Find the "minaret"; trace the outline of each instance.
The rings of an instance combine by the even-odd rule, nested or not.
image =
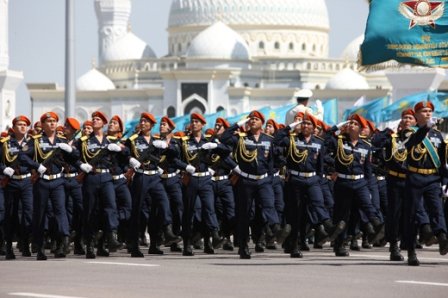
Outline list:
[[[9,56],[8,51],[9,47],[8,30],[8,4],[9,0],[0,0],[0,131],[4,131],[8,126],[12,126],[12,120],[15,116],[16,102],[16,93],[15,91],[23,79],[23,73],[21,72],[9,70]]]
[[[95,7],[98,23],[99,45],[99,61],[100,67],[104,62],[104,54],[113,43],[127,34],[129,21],[131,10],[131,0],[95,0]]]

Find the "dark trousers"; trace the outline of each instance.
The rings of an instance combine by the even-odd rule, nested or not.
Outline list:
[[[173,226],[173,230],[176,235],[179,235],[181,231],[182,219],[184,211],[183,197],[182,192],[182,188],[181,181],[179,175],[164,179],[162,179],[162,182],[168,197],[171,211],[172,215]]]
[[[280,224],[277,213],[275,209],[274,198],[274,193],[272,187],[272,179],[269,177],[259,180],[253,180],[246,178],[240,177],[236,186],[237,225],[238,235],[238,240],[240,248],[246,246],[249,235],[249,223],[250,215],[254,201],[256,205],[261,206],[261,216],[264,223],[269,225]]]
[[[235,227],[236,222],[235,211],[235,199],[233,189],[230,180],[227,179],[219,181],[213,181],[213,189],[215,197],[215,207],[218,220],[222,223],[222,230],[228,237]]]
[[[102,174],[87,174],[83,185],[84,227],[84,236],[87,242],[91,241],[95,235],[100,225],[104,230],[105,232],[109,233],[118,229],[118,221],[116,201],[114,188],[112,180],[112,176],[108,173],[104,173]]]
[[[415,242],[417,231],[417,226],[418,222],[417,217],[417,211],[420,206],[424,205],[427,209],[432,229],[435,235],[437,235],[442,232],[445,233],[447,232],[442,200],[442,193],[440,176],[434,175],[424,175],[412,173],[408,173],[405,186],[404,214],[405,220],[404,230],[406,246],[411,249],[415,247]]]
[[[82,185],[74,178],[64,178],[65,184],[64,182],[66,201],[66,208],[67,214],[70,230],[74,230],[78,233],[82,232],[83,203],[82,192]]]
[[[132,204],[132,199],[130,190],[128,186],[126,177],[121,179],[115,180],[113,182],[115,192],[117,208],[118,216],[119,221],[125,221],[129,220],[131,216]]]
[[[280,223],[284,223],[284,211],[285,207],[284,192],[284,186],[285,184],[281,177],[277,175],[272,177],[273,180],[272,185],[274,193],[275,203],[274,202],[275,206]]]
[[[5,216],[4,221],[4,237],[7,242],[12,242],[13,238],[15,232],[20,233],[22,236],[27,237],[31,234],[32,229],[33,207],[33,188],[30,177],[23,180],[10,180],[4,191]],[[20,221],[19,218],[19,201],[21,204],[21,208]],[[20,226],[20,230],[16,229]]]
[[[39,247],[43,246],[44,239],[45,223],[49,201],[51,204],[53,213],[55,220],[55,228],[57,236],[61,237],[69,235],[69,227],[65,203],[64,178],[58,178],[50,181],[41,178],[36,182],[35,187],[33,223],[33,235],[35,244]]]

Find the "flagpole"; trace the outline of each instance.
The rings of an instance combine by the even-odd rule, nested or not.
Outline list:
[[[74,0],[66,0],[66,20],[65,57],[65,118],[75,116],[75,104],[76,100],[75,81],[75,52],[74,45],[75,47],[74,38]]]

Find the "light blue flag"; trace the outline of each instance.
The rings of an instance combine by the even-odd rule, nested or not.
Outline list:
[[[275,108],[271,108],[269,112],[266,115],[265,113],[266,120],[271,119],[275,120],[278,123],[283,123],[286,117],[287,112],[297,104],[287,104],[289,105],[282,106]]]
[[[335,98],[331,99],[322,100],[322,103],[324,111],[323,121],[328,124],[331,125],[335,125],[339,122],[338,119],[338,100]]]
[[[401,0],[371,0],[369,14],[365,31],[365,38],[361,48],[360,66],[371,70],[382,69],[391,66],[396,66],[400,63],[448,68],[448,0],[411,0],[407,1]]]
[[[345,110],[343,117],[346,120],[350,115],[354,114],[358,114],[369,120],[373,121],[377,124],[383,121],[382,117],[382,113],[383,109],[387,106],[389,101],[389,97],[385,96],[386,97],[377,98],[371,101],[364,105]]]
[[[419,93],[413,94],[404,97],[394,102],[382,111],[382,121],[385,122],[390,121],[397,120],[401,118],[401,112],[406,109],[410,108],[414,108],[415,104],[421,101],[431,101],[434,105],[435,109],[434,116],[438,116],[443,113],[446,109],[443,102],[438,98],[443,98],[444,93],[432,92],[423,92]]]

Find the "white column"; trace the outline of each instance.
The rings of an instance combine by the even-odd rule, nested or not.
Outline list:
[[[8,69],[9,65],[9,58],[8,49],[9,45],[8,40],[8,1],[10,0],[0,0],[0,71],[3,70]]]

